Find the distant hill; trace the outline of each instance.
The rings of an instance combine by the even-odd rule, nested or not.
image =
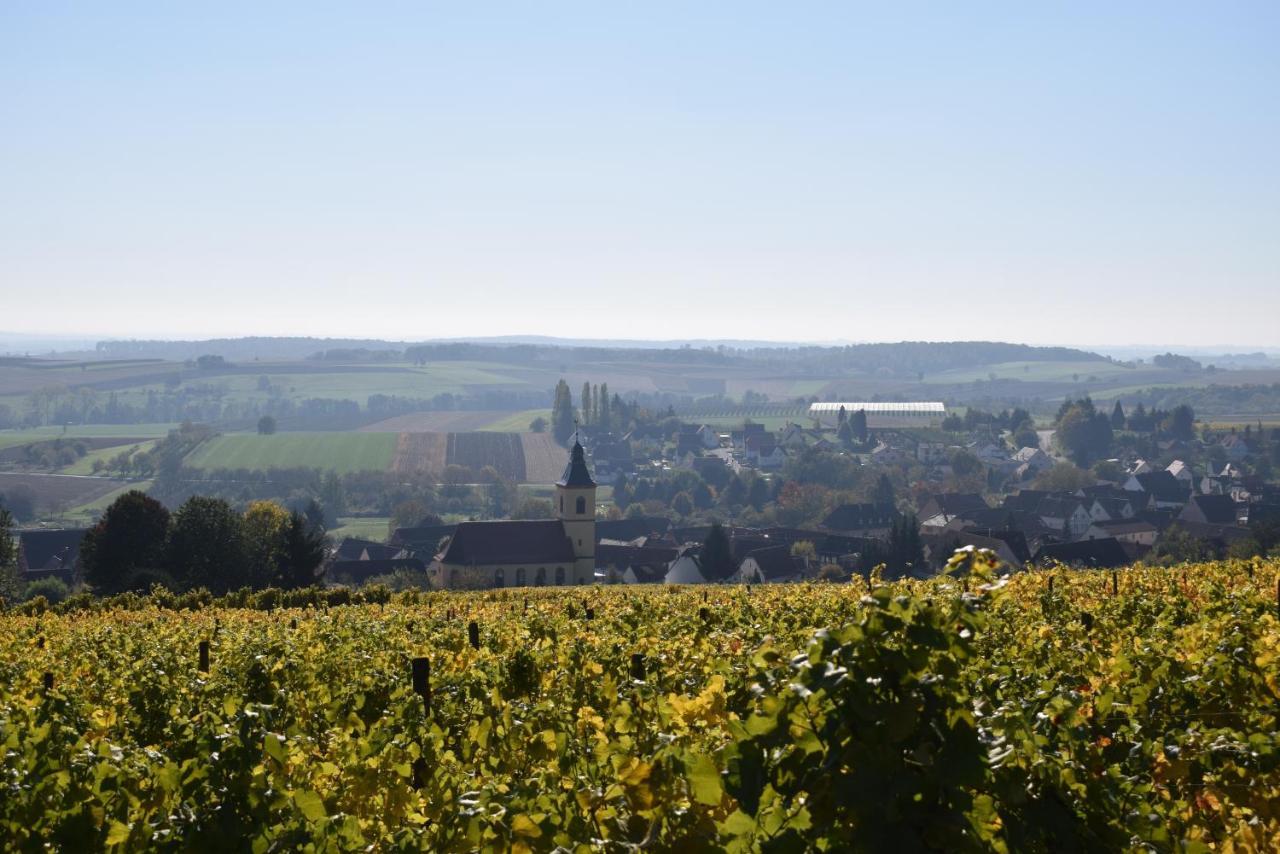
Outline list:
[[[782,370],[810,370],[825,373],[886,373],[901,376],[1008,362],[1109,361],[1108,357],[1084,350],[1061,347],[1040,347],[1000,342],[909,342],[837,345],[813,345],[727,340],[723,341],[671,342],[618,340],[610,342],[521,336],[414,343],[368,339],[340,339],[297,337],[257,337],[195,341],[132,340],[98,342],[93,353],[100,358],[158,358],[183,361],[203,355],[219,355],[231,362],[318,359],[329,361],[486,361],[521,364],[578,364],[633,359],[646,362],[675,364],[769,366]]]

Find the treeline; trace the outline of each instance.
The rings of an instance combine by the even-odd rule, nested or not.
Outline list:
[[[400,359],[421,364],[436,361],[485,361],[562,367],[604,361],[712,365],[752,365],[772,368],[826,372],[886,372],[900,376],[1009,361],[1108,361],[1105,357],[1087,351],[1061,347],[1038,347],[1000,342],[900,342],[841,346],[763,347],[703,346],[614,348],[549,344],[520,344],[445,342],[404,343],[354,339],[258,338],[197,341],[115,341],[98,343],[96,352],[112,358],[161,358],[180,361],[212,353],[231,360],[274,359],[314,359],[320,361],[386,361]]]
[[[1143,404],[1148,408],[1169,409],[1184,403],[1192,407],[1203,416],[1224,415],[1252,415],[1265,416],[1280,413],[1280,383],[1273,384],[1211,385],[1206,387],[1150,388],[1125,395],[1125,399],[1132,405]]]
[[[327,539],[319,506],[308,507],[306,513],[290,512],[276,502],[262,501],[251,503],[243,513],[237,513],[226,500],[203,496],[190,497],[172,514],[162,503],[140,491],[132,490],[115,500],[85,536],[80,549],[80,562],[86,583],[98,595],[150,589],[156,583],[172,590],[206,589],[218,594],[242,588],[295,588],[312,586],[327,554]]]

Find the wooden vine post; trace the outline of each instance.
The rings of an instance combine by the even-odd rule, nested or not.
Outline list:
[[[468,628],[469,641],[472,648],[478,650],[480,649],[479,628],[477,621],[474,620],[469,623]]]
[[[210,643],[206,640],[202,640],[199,644],[198,654],[199,658],[198,663],[198,670],[203,673],[208,673],[210,665]]]
[[[645,657],[643,653],[632,653],[630,660],[630,664],[629,673],[632,679],[639,681],[644,681],[646,676]]]
[[[1112,597],[1118,596],[1118,571],[1113,569],[1111,578],[1112,582]]]
[[[413,691],[423,699],[425,710],[429,713],[431,709],[430,664],[429,659],[425,657],[414,657],[411,663],[412,683]]]
[[[43,686],[46,693],[52,691],[54,687],[54,677],[53,673],[49,671],[44,671],[42,678]]]

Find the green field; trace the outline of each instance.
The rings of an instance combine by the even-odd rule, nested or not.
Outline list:
[[[1085,382],[1090,377],[1094,377],[1099,381],[1114,381],[1134,373],[1134,369],[1103,361],[1061,362],[1035,361],[990,364],[985,366],[947,371],[925,375],[923,382],[927,384],[957,384],[989,379],[993,373],[997,379],[1043,382]]]
[[[179,425],[175,423],[144,423],[142,424],[98,424],[70,425],[65,428],[56,426],[42,427],[19,430],[0,430],[0,448],[62,438],[162,438]]]
[[[146,440],[135,444],[114,446],[91,451],[71,465],[58,470],[59,474],[87,475],[94,474],[93,467],[94,462],[100,459],[105,463],[117,456],[124,451],[143,452],[150,450],[156,445],[157,440]]]
[[[506,432],[510,433],[529,432],[529,425],[536,418],[540,416],[549,421],[551,412],[548,408],[517,411],[483,426],[480,430],[488,432]]]
[[[346,537],[353,537],[380,542],[384,542],[388,538],[390,517],[340,517],[338,526],[328,532],[329,536],[336,542]]]
[[[329,469],[342,473],[368,470],[383,471],[390,467],[395,451],[397,435],[393,433],[315,433],[299,432],[270,435],[238,434],[218,436],[202,444],[186,458],[186,465],[199,469],[230,468],[258,469],[299,467]]]

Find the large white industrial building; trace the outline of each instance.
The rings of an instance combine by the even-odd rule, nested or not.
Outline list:
[[[940,402],[817,402],[810,405],[809,415],[827,426],[834,426],[838,423],[839,411],[843,408],[847,416],[852,416],[854,412],[861,410],[866,412],[868,429],[924,427],[940,427],[946,416],[945,405]]]

